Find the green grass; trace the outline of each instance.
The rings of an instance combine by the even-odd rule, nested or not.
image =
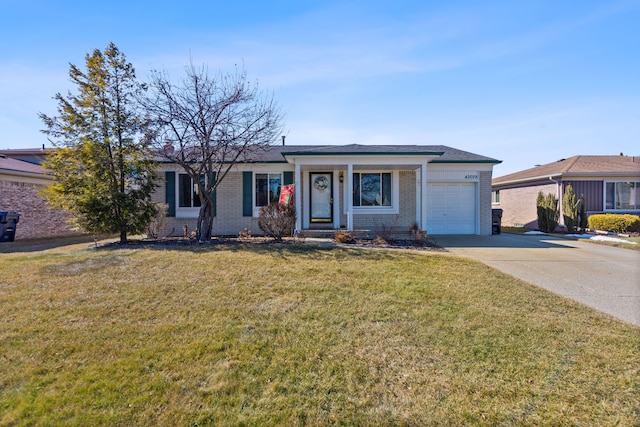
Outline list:
[[[0,258],[0,425],[464,425],[637,425],[640,418],[640,330],[468,260],[445,255],[287,245],[225,245],[189,248],[88,249],[84,243],[55,249],[33,251],[17,246]]]

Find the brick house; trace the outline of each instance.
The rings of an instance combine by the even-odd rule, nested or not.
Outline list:
[[[598,213],[625,213],[640,214],[640,158],[629,156],[578,155],[493,179],[492,184],[492,207],[503,209],[502,226],[522,226],[532,229],[537,229],[536,199],[539,191],[545,194],[552,194],[558,199],[560,210],[567,186],[571,185],[577,197],[585,196],[587,215]],[[561,211],[560,222],[563,223]]]
[[[294,185],[296,210],[298,214],[296,230],[375,230],[382,227],[406,231],[414,222],[431,234],[464,234],[491,235],[491,181],[493,166],[501,161],[444,146],[399,145],[395,146],[352,145],[299,146],[273,146],[249,159],[235,165],[216,191],[216,208],[213,233],[217,235],[236,235],[246,227],[258,235],[258,216],[260,208],[277,198],[282,185]],[[154,196],[154,202],[167,202],[169,215],[166,235],[182,235],[184,224],[190,230],[194,230],[199,210],[199,201],[190,178],[177,164],[161,163],[160,174],[164,177]]]
[[[0,152],[0,211],[13,211],[21,213],[16,229],[15,239],[22,239],[60,236],[78,234],[69,228],[67,222],[70,217],[66,211],[58,209],[50,209],[38,193],[52,182],[52,178],[44,173],[41,167],[38,163],[41,159],[42,154],[36,150],[5,150]],[[25,159],[31,159],[34,163]]]

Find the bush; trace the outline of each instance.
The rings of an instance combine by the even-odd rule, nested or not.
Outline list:
[[[587,228],[588,228],[588,219],[586,207],[586,201],[583,194],[580,198],[579,201],[579,227],[582,232]]]
[[[557,198],[551,194],[547,194],[546,198],[541,192],[539,192],[536,200],[538,221],[538,227],[540,231],[547,232],[553,232],[558,224],[559,215]]]
[[[588,217],[588,227],[591,229],[614,232],[620,233],[621,232],[640,232],[640,216],[627,214],[595,214]]]
[[[574,232],[578,224],[578,203],[576,195],[570,183],[566,188],[563,200],[563,215],[564,223],[567,228],[568,233]]]
[[[267,236],[272,237],[277,241],[281,241],[283,236],[292,236],[296,225],[296,214],[295,207],[291,206],[280,205],[279,203],[275,202],[261,208],[259,213],[258,224],[259,227]]]
[[[159,237],[161,231],[165,229],[167,224],[167,220],[168,204],[164,203],[155,203],[156,214],[151,219],[147,227],[146,233],[148,238],[155,239]]]
[[[356,240],[355,235],[353,232],[342,230],[337,230],[335,233],[335,241],[338,243],[345,243],[352,244],[356,243]]]

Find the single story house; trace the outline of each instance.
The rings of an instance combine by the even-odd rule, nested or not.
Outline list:
[[[69,228],[67,221],[71,216],[65,211],[60,209],[51,209],[40,195],[39,192],[52,183],[52,177],[44,173],[37,161],[33,162],[19,159],[28,151],[36,154],[36,150],[3,150],[0,154],[0,211],[18,212],[20,216],[15,235],[15,239],[23,239],[69,235],[78,233]]]
[[[640,214],[640,157],[627,156],[587,155],[578,155],[493,179],[492,184],[492,207],[503,209],[502,226],[522,226],[532,229],[537,229],[536,199],[539,192],[555,195],[559,202],[559,208],[562,209],[562,202],[567,186],[571,185],[577,197],[584,196],[588,215],[596,213],[625,213]],[[562,224],[562,211],[559,219]]]
[[[260,208],[276,198],[283,185],[294,184],[295,204],[298,215],[296,229],[300,231],[342,229],[369,232],[373,235],[382,229],[406,233],[412,224],[416,223],[430,234],[457,234],[490,235],[492,230],[491,185],[493,166],[501,161],[441,145],[397,145],[377,146],[352,144],[348,145],[300,146],[286,145],[273,146],[247,160],[236,164],[217,189],[214,235],[236,235],[245,228],[259,235],[258,218]],[[199,201],[190,178],[176,163],[161,163],[160,174],[164,177],[153,201],[168,203],[167,235],[182,235],[184,225],[193,231],[198,216]]]

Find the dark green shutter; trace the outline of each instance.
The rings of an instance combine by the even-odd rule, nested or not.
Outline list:
[[[250,172],[243,172],[243,216],[253,216],[253,206],[252,189],[252,185],[253,173],[249,171]]]
[[[165,172],[165,201],[168,205],[167,216],[170,217],[176,217],[175,194],[176,189],[175,180],[175,172]]]
[[[294,173],[290,171],[285,171],[283,174],[283,185],[289,185],[294,184]]]

